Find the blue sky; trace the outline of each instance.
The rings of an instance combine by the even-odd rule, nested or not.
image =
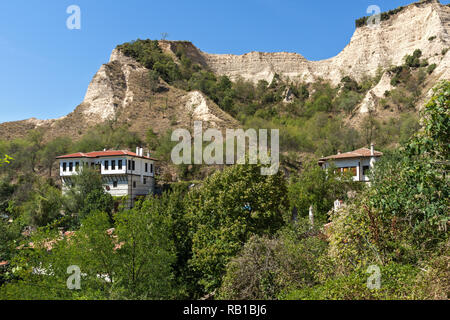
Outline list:
[[[241,54],[253,51],[275,52],[279,51],[296,52],[311,60],[318,60],[335,56],[347,45],[354,31],[354,20],[365,15],[369,5],[377,4],[383,12],[407,4],[413,0],[347,0],[343,1],[321,0],[229,0],[225,1],[211,0],[131,0],[125,1],[107,0],[3,0],[0,4],[0,109],[0,122],[18,120],[34,117],[44,119],[60,117],[72,111],[83,99],[89,83],[101,64],[106,63],[112,50],[116,45],[138,38],[160,39],[163,32],[169,33],[168,40],[190,40],[204,52]],[[81,10],[81,30],[70,30],[65,26],[68,15],[65,10],[71,5],[78,5]],[[441,0],[441,3],[449,3],[450,0]]]

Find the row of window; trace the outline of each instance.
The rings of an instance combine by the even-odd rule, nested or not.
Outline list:
[[[118,170],[122,170],[123,168],[123,160],[118,160],[117,163]],[[116,170],[116,160],[112,160],[111,163],[111,170]],[[109,162],[108,160],[104,162],[104,168],[105,170],[109,170]]]
[[[128,170],[131,171],[135,171],[136,169],[136,164],[135,160],[128,160]],[[150,167],[148,163],[145,163],[145,168],[144,172],[148,173],[150,168],[150,173],[153,173],[153,164],[150,164]],[[111,170],[116,170],[116,162],[117,161],[113,160],[111,162]],[[122,160],[118,160],[118,170],[122,170],[123,164]],[[104,164],[105,171],[109,170],[109,162],[107,159]]]
[[[65,180],[65,185],[68,187],[72,187],[73,185],[72,181],[70,180]],[[118,188],[118,181],[113,181],[113,188]],[[136,188],[137,186],[137,185],[136,181],[133,181],[132,186],[132,188]],[[147,183],[147,179],[145,178],[143,178],[143,184],[146,185]],[[109,191],[110,190],[108,186],[105,188]]]
[[[113,188],[117,188],[118,187],[118,183],[117,181],[113,181]],[[133,188],[136,188],[137,186],[136,181],[133,181]],[[147,184],[147,180],[145,177],[143,180],[143,184],[145,185]]]
[[[111,169],[112,170],[116,170],[116,163],[118,171],[123,169],[123,160],[111,160],[111,167],[110,165],[110,161],[106,160],[104,163],[104,170],[107,171]],[[63,173],[64,172],[68,172],[66,171],[73,172],[74,170],[74,163],[75,165],[75,171],[78,171],[79,167],[79,163],[78,161],[76,162],[67,162],[69,163],[64,162],[62,166]],[[128,170],[131,171],[135,171],[136,167],[136,162],[133,160],[128,160]],[[148,173],[150,168],[150,173],[153,173],[153,164],[151,164],[145,163],[145,172]],[[95,165],[93,162],[91,165],[93,168]]]
[[[353,174],[353,176],[357,176],[357,167],[344,167],[336,170],[339,170],[345,173],[351,171]],[[369,174],[370,167],[368,166],[363,166],[363,175],[366,176]]]
[[[74,164],[73,162],[69,162],[69,163],[64,162],[63,165],[63,172],[66,172],[68,170],[69,172],[73,172],[74,168]],[[75,162],[75,170],[78,171],[79,167],[79,162]]]

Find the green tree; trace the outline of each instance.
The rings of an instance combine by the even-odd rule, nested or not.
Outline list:
[[[39,156],[41,160],[42,165],[43,165],[47,168],[49,173],[49,177],[53,176],[52,175],[52,169],[56,161],[56,157],[62,155],[67,154],[70,150],[72,143],[69,137],[58,137],[53,140],[45,144],[45,147],[39,152]]]
[[[173,246],[167,235],[167,218],[152,212],[146,211],[145,204],[139,209],[123,212],[117,216],[115,229],[111,229],[110,220],[106,213],[94,212],[83,220],[79,231],[63,236],[49,227],[40,229],[32,237],[33,247],[27,246],[11,261],[16,279],[0,288],[0,299],[31,299],[35,300],[78,299],[166,299],[173,297],[170,284],[172,280],[171,265],[174,259]],[[81,273],[80,290],[68,290],[67,285],[67,270],[68,266],[79,266]]]
[[[450,155],[450,146],[448,142],[450,139],[450,81],[443,81],[434,88],[434,95],[422,111],[422,128],[406,147],[407,152],[413,156],[415,155],[424,157],[428,156],[438,160],[448,160]]]
[[[114,249],[117,242],[106,231],[111,227],[107,214],[95,213],[85,219],[80,230],[70,236],[63,237],[58,231],[49,227],[42,228],[33,234],[31,240],[32,246],[28,245],[29,240],[23,244],[23,248],[11,262],[16,280],[0,288],[0,299],[46,300],[73,299],[108,299],[112,290],[112,282],[104,279],[114,280],[114,268],[117,264]],[[68,274],[66,269],[70,266],[78,266],[83,274],[81,278],[81,290],[68,290],[67,285]]]
[[[336,261],[343,274],[347,274],[357,267],[361,268],[371,263],[386,264],[391,262],[417,265],[420,261],[427,260],[432,252],[448,241],[449,205],[449,198],[450,187],[446,176],[447,166],[444,156],[448,155],[448,132],[442,129],[448,122],[448,106],[449,100],[448,83],[443,83],[436,91],[434,96],[423,111],[423,129],[397,151],[385,154],[372,171],[371,184],[355,201],[332,217],[332,223],[330,245],[330,254]]]
[[[158,135],[150,128],[147,132],[146,136],[146,140],[148,147],[152,150],[156,150],[160,144],[159,141]]]
[[[88,215],[92,212],[99,211],[108,213],[110,215],[112,214],[114,207],[114,201],[113,197],[102,188],[98,188],[89,192],[86,197],[84,202],[84,206],[80,210],[80,217],[82,218]]]
[[[424,250],[428,247],[433,247],[446,236],[445,230],[450,217],[448,212],[450,188],[446,173],[448,169],[449,145],[449,128],[450,82],[447,81],[438,86],[432,99],[425,107],[422,114],[422,129],[399,151],[395,153],[390,157],[384,157],[375,171],[373,179],[373,184],[371,200],[372,205],[381,210],[382,218],[389,222],[395,221],[404,228],[412,228],[411,232],[415,235],[415,243]]]
[[[34,174],[35,168],[39,161],[39,151],[43,148],[44,144],[44,131],[41,129],[36,129],[29,132],[27,137],[26,139],[29,143],[27,148],[26,149],[27,154],[28,152],[28,157],[30,164],[30,168]]]
[[[351,174],[342,174],[332,167],[328,170],[324,170],[315,163],[317,162],[313,161],[306,164],[299,177],[294,177],[291,182],[288,189],[291,207],[297,208],[300,217],[307,217],[309,213],[309,208],[313,205],[313,212],[319,223],[323,223],[327,221],[327,212],[333,208],[333,204],[337,199],[342,200],[346,200],[348,191],[361,189],[358,182],[354,182]]]
[[[159,76],[158,72],[154,71],[155,70],[150,70],[148,74],[150,88],[152,92],[156,92],[158,91],[159,83]]]
[[[171,219],[160,211],[156,210],[152,204],[152,200],[147,200],[132,210],[120,212],[115,218],[116,222],[116,231],[118,242],[120,247],[117,251],[119,255],[118,265],[120,266],[115,274],[117,280],[117,284],[121,289],[123,297],[135,299],[164,299],[173,298],[174,293],[173,288],[173,278],[172,267],[175,260],[175,248],[169,234]]]
[[[200,298],[201,291],[197,283],[199,275],[189,267],[188,262],[192,257],[192,234],[190,231],[189,220],[186,214],[185,203],[185,199],[189,183],[182,183],[178,184],[173,184],[170,191],[164,193],[159,197],[152,197],[144,202],[145,210],[154,214],[158,214],[168,219],[169,223],[168,227],[166,231],[168,237],[173,240],[176,257],[172,264],[174,276],[174,287],[176,290],[175,297],[182,299],[196,299]]]
[[[23,210],[28,224],[37,227],[41,227],[47,225],[56,219],[61,216],[62,200],[61,190],[39,179],[33,187],[33,191],[29,200],[23,204]]]
[[[226,265],[233,256],[237,254],[247,240],[253,235],[271,234],[278,230],[283,224],[283,216],[286,212],[287,207],[286,188],[284,178],[280,172],[272,176],[263,176],[260,171],[261,165],[238,165],[226,169],[207,178],[201,187],[190,194],[186,210],[191,221],[192,235],[192,248],[193,254],[190,264],[193,269],[201,274],[200,284],[204,287],[205,292],[210,292],[219,287]]]
[[[227,272],[219,292],[219,298],[245,300],[276,299],[286,291],[296,288],[310,287],[316,284],[315,275],[318,265],[319,258],[326,253],[327,246],[326,242],[316,236],[317,229],[311,230],[308,221],[303,219],[296,224],[287,226],[274,238],[254,236],[247,242],[239,254],[231,260],[227,267]]]
[[[81,219],[90,214],[90,212],[97,210],[106,212],[111,215],[113,207],[113,198],[104,190],[102,176],[92,168],[84,167],[76,175],[72,176],[72,185],[69,186],[64,199],[64,205],[65,213],[71,216],[73,220],[72,222],[74,226],[78,225]]]

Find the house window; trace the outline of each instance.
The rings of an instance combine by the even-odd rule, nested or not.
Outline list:
[[[69,162],[69,172],[72,172],[73,170],[73,162]]]
[[[353,176],[356,176],[357,174],[357,168],[355,167],[344,167],[343,169],[342,167],[342,172],[346,173],[350,171],[351,173],[352,171]]]
[[[113,188],[117,188],[118,184],[118,182],[117,181],[113,181]]]
[[[145,172],[148,172],[148,163],[145,163]]]
[[[135,168],[135,162],[133,159],[132,164],[132,169],[134,172]]]
[[[75,169],[78,173],[79,169],[79,162],[75,162]]]
[[[133,188],[136,188],[136,182],[134,180],[133,184]]]
[[[132,168],[132,161],[130,160],[128,160],[128,170],[130,170],[131,172]]]
[[[147,181],[145,177],[143,180],[143,183],[145,186]]]
[[[368,166],[363,166],[363,175],[365,176],[369,175],[370,167]]]
[[[109,161],[105,161],[104,164],[104,168],[105,170],[109,170]]]
[[[115,170],[116,162],[117,161],[113,160],[111,162],[111,170]]]
[[[118,160],[118,170],[122,170],[122,160]]]
[[[62,166],[63,170],[62,168],[63,172],[66,172],[67,168],[67,164],[65,161],[63,164],[63,168]]]
[[[151,164],[150,167],[150,173],[153,173],[153,164]]]

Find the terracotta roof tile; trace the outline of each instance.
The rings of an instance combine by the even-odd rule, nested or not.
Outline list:
[[[143,156],[139,156],[135,153],[127,150],[109,150],[105,151],[96,151],[87,153],[83,153],[81,152],[65,155],[60,156],[55,159],[77,158],[96,158],[114,156],[130,156],[157,161],[159,161],[156,159],[151,157]]]
[[[367,157],[371,157],[371,150],[367,148],[362,148],[349,152],[343,153],[322,158],[319,160],[322,161],[334,159],[356,158]],[[384,154],[378,151],[375,151],[374,154],[375,158],[383,155]]]

